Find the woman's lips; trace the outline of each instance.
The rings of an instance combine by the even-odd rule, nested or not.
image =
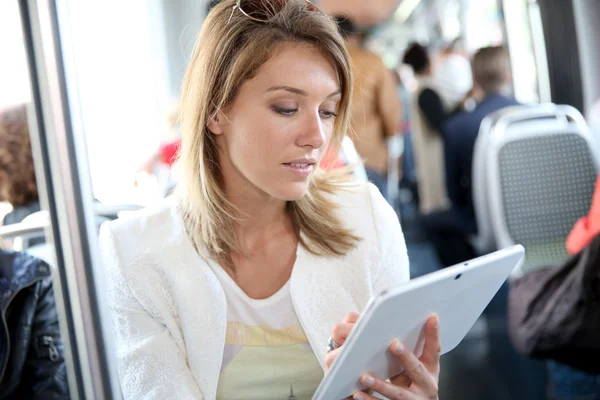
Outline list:
[[[293,173],[303,177],[308,177],[312,172],[315,164],[313,163],[298,163],[294,162],[292,163],[284,163],[283,166],[287,168],[289,170],[293,172]]]

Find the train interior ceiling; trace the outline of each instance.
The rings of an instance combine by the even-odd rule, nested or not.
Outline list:
[[[511,336],[509,303],[514,300],[514,282],[549,267],[559,268],[574,255],[566,241],[587,214],[586,229],[600,233],[600,221],[591,223],[596,180],[600,164],[600,0],[312,0],[318,8],[354,25],[362,49],[376,55],[396,79],[395,94],[401,110],[395,136],[387,140],[386,173],[372,175],[368,161],[363,162],[360,132],[355,132],[342,147],[341,162],[358,166],[353,176],[358,180],[371,180],[384,193],[399,219],[408,249],[411,279],[448,267],[443,251],[450,251],[459,262],[519,243],[526,247],[525,259],[494,298],[460,345],[441,359],[440,398],[470,400],[600,399],[600,374],[561,359],[524,354]],[[71,0],[0,0],[0,137],[0,159],[0,186],[29,174],[34,179],[29,183],[0,189],[0,243],[5,251],[27,252],[51,264],[71,398],[107,399],[121,396],[106,296],[107,284],[100,260],[98,229],[103,223],[121,218],[163,200],[175,191],[180,171],[176,158],[181,135],[179,123],[179,89],[212,0],[139,0],[92,2]],[[477,229],[465,232],[459,245],[440,226],[424,208],[422,153],[416,138],[420,113],[424,77],[406,56],[416,43],[426,50],[429,64],[427,82],[434,82],[440,93],[461,79],[468,85],[438,131],[442,142],[456,121],[473,121],[491,94],[478,90],[477,73],[480,67],[473,61],[482,49],[505,48],[509,75],[496,92],[511,105],[480,116],[468,154],[470,175],[457,185],[468,191],[467,195]],[[15,130],[1,127],[8,120],[1,114],[25,106],[29,133],[24,143],[17,143]],[[467,70],[449,69],[451,56],[467,65]],[[0,374],[0,400],[6,386]],[[454,157],[447,148],[442,163]],[[23,158],[32,165],[15,167]],[[600,350],[600,339],[596,339],[594,354]],[[600,319],[598,312],[585,314]]]

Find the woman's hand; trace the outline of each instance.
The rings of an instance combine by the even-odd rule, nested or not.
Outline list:
[[[422,355],[419,359],[396,339],[390,347],[391,353],[400,361],[404,368],[402,373],[387,382],[367,373],[361,377],[361,382],[370,389],[390,399],[415,400],[438,400],[438,381],[440,369],[440,362],[441,347],[438,322],[438,317],[434,315],[427,320],[425,332],[426,337]],[[354,394],[353,398],[359,400],[376,400],[376,398],[360,391]]]
[[[357,321],[359,317],[359,314],[353,312],[349,312],[345,317],[341,323],[336,324],[333,328],[331,332],[331,337],[340,347],[328,353],[325,358],[325,373],[329,370],[332,364],[337,357],[342,347]]]

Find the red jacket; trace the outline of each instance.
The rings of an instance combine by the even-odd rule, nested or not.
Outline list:
[[[600,176],[596,182],[595,190],[593,195],[591,207],[588,215],[579,219],[575,224],[567,238],[566,245],[567,252],[572,255],[578,254],[582,250],[591,242],[594,237],[600,234]]]

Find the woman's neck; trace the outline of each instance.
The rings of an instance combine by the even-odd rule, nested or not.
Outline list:
[[[240,213],[241,219],[235,224],[235,230],[239,243],[243,250],[250,251],[261,245],[264,241],[286,236],[295,230],[291,217],[287,210],[285,201],[275,199],[263,193],[258,193],[250,190],[234,193],[227,193],[228,200],[233,204]]]

